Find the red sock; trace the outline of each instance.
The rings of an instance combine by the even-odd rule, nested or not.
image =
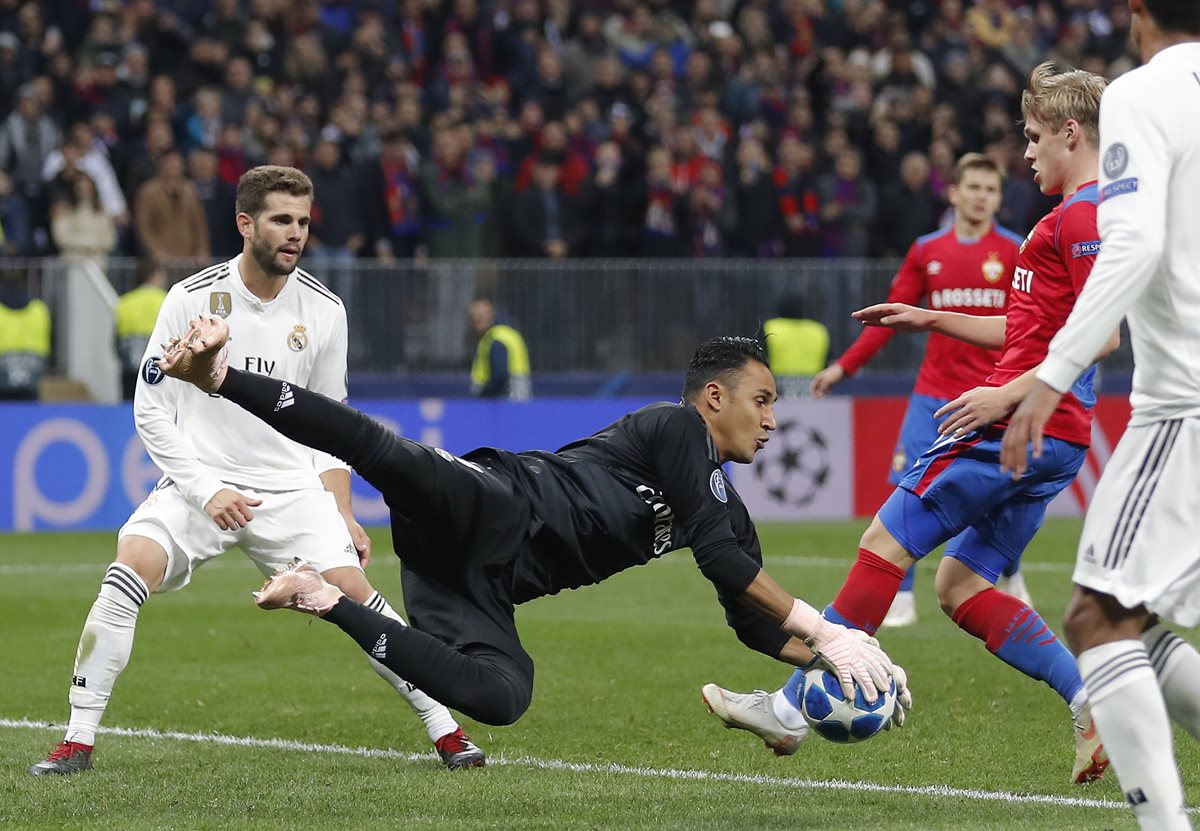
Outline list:
[[[1025,626],[1029,617],[1038,618],[1037,613],[1016,598],[993,588],[988,588],[976,594],[960,605],[952,615],[952,619],[960,628],[984,642],[989,651],[996,653],[1016,627]],[[1034,641],[1053,641],[1054,635],[1039,619],[1035,627],[1023,635]]]
[[[831,606],[837,617],[826,615],[834,621],[863,630],[873,635],[887,613],[903,579],[906,570],[861,547],[857,559]]]

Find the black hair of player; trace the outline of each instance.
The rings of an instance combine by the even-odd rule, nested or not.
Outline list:
[[[720,380],[727,383],[729,376],[743,369],[748,362],[756,361],[769,368],[769,362],[763,344],[755,338],[739,336],[725,336],[710,339],[699,346],[692,357],[686,376],[682,396],[685,401],[693,400],[708,383],[714,380]]]
[[[1142,0],[1147,12],[1161,30],[1166,33],[1175,33],[1191,35],[1200,35],[1200,4],[1192,0]]]

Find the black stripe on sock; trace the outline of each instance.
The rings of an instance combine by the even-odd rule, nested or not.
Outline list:
[[[1153,673],[1153,668],[1148,659],[1139,653],[1126,653],[1117,657],[1098,669],[1083,680],[1089,696],[1093,698],[1101,697],[1105,690],[1112,686],[1123,675],[1142,669],[1150,669]]]
[[[140,606],[148,597],[148,593],[140,578],[133,577],[123,569],[110,567],[102,582],[111,585],[121,588]]]

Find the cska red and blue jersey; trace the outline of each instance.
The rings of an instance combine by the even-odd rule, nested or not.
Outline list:
[[[1008,229],[994,225],[978,240],[959,239],[952,225],[921,237],[912,244],[893,281],[886,301],[975,315],[1000,315],[1005,313],[1007,288],[1016,263],[1021,239]],[[930,333],[925,353],[912,393],[943,400],[953,399],[963,392],[983,384],[1000,357],[999,352],[965,344],[942,334]],[[886,327],[866,327],[855,341],[837,361],[848,375],[853,375],[887,344],[896,333]]]
[[[1090,273],[1100,248],[1100,239],[1096,219],[1099,197],[1096,182],[1083,186],[1039,221],[1022,245],[1011,283],[1004,345],[1001,357],[987,383],[992,386],[1001,386],[1040,364],[1047,355],[1049,342],[1065,322]],[[1091,411],[1095,398],[1092,381],[1096,370],[1092,367],[1082,374],[1045,425],[1044,434],[1084,446],[1090,445]]]

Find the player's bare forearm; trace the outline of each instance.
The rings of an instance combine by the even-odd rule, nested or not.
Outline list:
[[[778,656],[781,661],[797,667],[806,667],[810,665],[816,656],[809,647],[801,640],[793,636],[785,643]]]
[[[982,348],[997,350],[1003,349],[1006,327],[1006,315],[981,316],[952,312],[931,312],[934,316],[930,330]]]
[[[740,602],[750,608],[775,625],[782,625],[793,608],[795,598],[778,584],[766,571],[761,570],[739,598]]]

